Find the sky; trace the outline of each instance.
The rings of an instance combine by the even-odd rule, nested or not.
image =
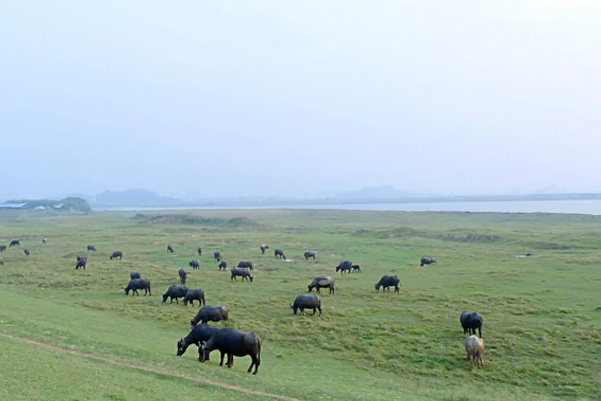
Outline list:
[[[486,0],[311,0],[297,1],[145,0],[35,1],[0,1],[0,199],[86,194],[141,188],[184,199],[239,196],[285,196],[314,197],[386,184],[413,193],[459,194],[528,193],[547,187],[564,192],[601,192],[601,3],[597,0]]]

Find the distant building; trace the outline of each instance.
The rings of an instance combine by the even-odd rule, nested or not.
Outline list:
[[[0,204],[0,209],[25,209],[26,207],[26,203],[4,203]]]

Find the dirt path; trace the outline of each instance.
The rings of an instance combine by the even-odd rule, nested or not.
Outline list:
[[[1,336],[31,344],[40,346],[57,351],[79,356],[93,359],[120,366],[137,369],[137,370],[155,373],[173,377],[177,377],[196,382],[249,394],[289,401],[305,401],[297,398],[279,395],[250,389],[197,377],[187,375],[163,369],[148,366],[140,365],[125,361],[101,356],[90,353],[75,350],[36,340],[29,339],[4,333],[0,333]]]

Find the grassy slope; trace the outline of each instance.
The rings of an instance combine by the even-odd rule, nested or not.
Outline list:
[[[601,384],[600,370],[601,325],[598,296],[601,260],[597,247],[601,218],[591,216],[526,214],[401,213],[329,211],[247,210],[173,213],[160,224],[143,224],[145,217],[132,219],[136,213],[96,213],[92,215],[32,218],[30,213],[0,213],[0,244],[17,237],[33,251],[29,259],[17,248],[0,255],[7,262],[0,272],[0,331],[150,366],[171,369],[249,388],[306,399],[404,399],[597,398]],[[188,322],[197,309],[161,303],[160,293],[178,281],[177,270],[194,257],[197,245],[204,247],[200,271],[187,268],[190,287],[206,290],[208,303],[228,305],[234,327],[257,332],[265,343],[258,377],[245,374],[251,359],[238,357],[232,370],[217,367],[217,353],[209,364],[199,365],[195,346],[182,358],[175,357],[175,341],[189,331]],[[338,291],[334,296],[322,292],[323,317],[294,317],[287,306],[316,275],[334,275],[334,266],[344,258],[362,264],[363,273],[335,277]],[[485,369],[470,371],[464,357],[463,334],[457,318],[462,310],[476,310],[484,316]],[[231,282],[228,273],[217,271],[211,252],[220,250],[231,265],[248,258],[256,264],[255,283]],[[153,297],[125,297],[122,290],[131,270],[138,270],[152,281]],[[382,274],[399,274],[403,287],[401,294],[376,292],[372,287]],[[136,394],[114,392],[120,386],[106,366],[98,369],[109,394],[135,400]],[[91,255],[87,271],[74,271],[74,259],[90,243],[100,250]],[[291,262],[274,260],[272,248],[263,257],[257,247],[263,242],[284,249]],[[420,269],[418,261],[423,254],[437,257],[440,263]],[[317,261],[304,261],[301,253],[310,248],[318,251]],[[123,261],[108,261],[108,255],[117,248],[124,251]],[[208,394],[217,390],[191,382],[189,387]],[[135,371],[130,376],[143,376],[152,388],[153,374]],[[17,397],[28,385],[8,387]],[[514,254],[533,252],[534,257],[519,259]],[[58,399],[61,391],[41,388]],[[44,360],[53,361],[52,352],[42,352]],[[174,245],[175,254],[166,253],[166,244]],[[102,362],[75,361],[82,365]],[[95,398],[82,392],[78,397]],[[0,372],[8,368],[2,361]]]

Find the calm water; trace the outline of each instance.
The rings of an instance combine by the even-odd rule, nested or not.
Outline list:
[[[451,202],[429,203],[363,204],[323,205],[299,205],[277,206],[259,206],[205,207],[168,208],[152,207],[136,207],[101,209],[96,210],[111,210],[130,211],[188,210],[194,209],[199,210],[222,209],[324,209],[347,210],[394,211],[427,211],[492,212],[523,213],[534,213],[538,212],[549,213],[568,213],[601,215],[601,200],[559,200],[555,201],[515,201],[493,202]]]

